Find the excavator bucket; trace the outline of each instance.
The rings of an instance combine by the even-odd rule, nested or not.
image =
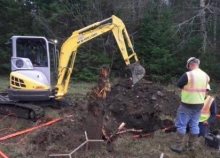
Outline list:
[[[129,70],[130,68],[132,75],[132,79],[134,85],[136,83],[143,78],[145,74],[145,68],[141,66],[139,62],[134,62],[136,63],[133,63],[129,65]]]

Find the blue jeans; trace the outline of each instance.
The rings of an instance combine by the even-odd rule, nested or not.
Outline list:
[[[175,125],[177,129],[177,133],[178,132],[182,134],[185,134],[186,132],[187,125],[189,125],[191,135],[192,134],[199,134],[199,128],[198,123],[199,125],[199,120],[201,112],[201,110],[195,109],[193,109],[180,105],[178,109],[176,118]]]
[[[199,127],[200,131],[199,136],[205,137],[208,133],[209,131],[209,125],[206,125],[202,123],[204,122],[199,122]]]

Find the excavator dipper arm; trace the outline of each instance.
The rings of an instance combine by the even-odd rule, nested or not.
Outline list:
[[[67,92],[71,75],[73,70],[77,52],[78,47],[82,44],[91,40],[110,31],[112,31],[113,34],[120,50],[126,65],[131,69],[133,84],[134,84],[140,80],[145,74],[145,70],[139,63],[137,55],[134,51],[133,46],[130,39],[125,26],[121,19],[113,15],[113,16],[109,18],[99,22],[97,22],[93,24],[79,30],[73,32],[71,36],[64,42],[61,48],[59,63],[58,74],[58,79],[56,87],[56,98],[62,98]],[[128,54],[125,41],[126,40],[128,46],[131,50],[132,52],[129,56]],[[131,62],[132,57],[135,61],[136,62],[132,63]],[[106,22],[109,21],[112,20],[111,24]]]

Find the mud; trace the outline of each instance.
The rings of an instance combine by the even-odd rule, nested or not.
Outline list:
[[[142,129],[146,132],[152,132],[169,126],[173,124],[173,120],[176,116],[176,112],[180,102],[180,98],[175,93],[167,91],[159,86],[146,83],[144,81],[136,84],[135,86],[131,87],[127,85],[125,81],[112,86],[112,89],[107,98],[105,108],[105,112],[106,116],[110,117],[115,120],[119,123],[124,121],[126,124],[126,128]]]
[[[25,148],[29,150],[23,151],[24,157],[32,157],[32,155],[37,155],[39,157],[47,157],[51,154],[64,153],[69,153],[72,151],[85,141],[85,137],[84,132],[87,131],[89,139],[101,139],[103,138],[101,130],[105,129],[106,133],[110,136],[115,131],[122,122],[126,123],[125,127],[128,128],[143,129],[143,133],[153,132],[164,128],[173,125],[176,114],[180,101],[179,96],[172,92],[166,90],[157,85],[151,84],[145,81],[140,82],[132,87],[130,83],[125,80],[111,86],[111,91],[106,94],[106,98],[99,99],[91,97],[91,93],[83,100],[69,104],[75,106],[64,106],[59,110],[59,114],[62,115],[72,114],[74,116],[63,121],[43,129],[35,133],[28,140],[29,142],[25,143]],[[218,130],[220,126],[220,121],[218,120],[211,127],[212,130]],[[86,148],[81,148],[76,157],[82,157]],[[32,144],[32,150],[28,149],[30,144]]]
[[[27,150],[23,154],[27,157],[31,157],[31,155],[37,155],[41,157],[47,157],[51,154],[69,153],[72,151],[85,141],[85,136],[84,132],[87,131],[89,139],[102,139],[102,129],[105,129],[108,135],[112,134],[117,129],[121,122],[125,122],[127,130],[128,128],[142,129],[146,132],[151,132],[168,126],[172,124],[179,104],[179,97],[173,93],[169,92],[158,86],[154,85],[150,85],[142,81],[131,88],[126,82],[119,82],[111,87],[111,91],[106,94],[106,98],[99,98],[99,99],[91,97],[91,93],[83,100],[68,104],[73,106],[62,106],[62,108],[58,109],[60,116],[64,115],[73,114],[73,117],[64,120],[48,127],[42,129],[36,132],[31,136],[29,137],[27,145],[25,148],[28,148],[28,144],[32,144],[32,150]],[[79,154],[84,154],[85,149],[84,147],[77,152]],[[100,149],[101,144],[97,145]],[[91,145],[95,147],[95,144]]]
[[[74,107],[68,106],[63,107],[59,109],[60,115],[60,117],[70,115],[74,115],[71,117],[63,120],[50,126],[41,129],[36,131],[30,136],[29,136],[27,145],[30,144],[32,145],[32,150],[29,149],[27,153],[25,153],[25,157],[45,157],[49,157],[50,154],[67,154],[69,153],[77,147],[83,142],[84,142],[86,138],[84,133],[86,130],[85,126],[86,122],[87,111],[86,106],[86,102],[83,102],[85,103],[81,105],[75,104]],[[82,151],[82,148],[81,150],[78,151]],[[26,147],[29,148],[28,146]]]

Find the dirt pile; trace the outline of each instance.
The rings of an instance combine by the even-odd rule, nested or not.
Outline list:
[[[89,101],[88,98],[82,101],[75,102],[74,107],[62,107],[59,112],[65,115],[72,113],[73,117],[43,129],[35,133],[31,140],[29,140],[33,146],[33,150],[30,151],[25,155],[38,154],[34,151],[41,151],[45,154],[44,156],[54,153],[67,153],[81,144],[85,140],[84,131],[87,131],[89,139],[101,139],[100,131],[97,130],[102,128],[102,122],[107,129],[109,129],[110,135],[118,127],[121,122],[126,122],[126,128],[142,129],[146,132],[151,132],[171,125],[175,116],[180,101],[178,96],[171,92],[169,92],[158,86],[154,85],[150,85],[143,82],[138,83],[134,86],[132,88],[121,82],[112,86],[111,91],[107,96],[107,98],[95,101],[94,99]],[[98,114],[97,107],[104,108],[104,120]],[[87,110],[91,107],[91,103],[96,104],[92,106],[94,110]],[[103,112],[99,114],[103,116]]]
[[[84,102],[80,102],[85,104],[83,104],[78,105],[77,102],[73,107],[69,106],[65,106],[60,108],[61,109],[56,109],[56,113],[58,110],[60,114],[60,117],[69,115],[73,115],[73,116],[65,119],[54,124],[38,130],[29,136],[27,140],[28,141],[25,145],[24,149],[25,149],[22,156],[25,157],[34,157],[32,158],[39,157],[49,157],[50,154],[67,154],[74,150],[76,148],[83,142],[85,141],[85,133],[83,133],[87,130],[85,129],[86,125],[87,107],[86,106],[87,102],[86,101]],[[76,153],[80,154],[84,152],[84,148],[78,152]],[[46,109],[49,110],[45,112],[51,112],[51,109]],[[29,146],[31,143],[31,149]],[[77,157],[81,157],[78,154]]]
[[[180,102],[180,98],[175,93],[167,91],[159,86],[149,84],[145,81],[140,82],[131,87],[127,83],[123,81],[112,86],[111,91],[108,95],[105,106],[104,110],[106,115],[108,119],[104,119],[107,121],[112,119],[119,123],[124,121],[126,124],[126,128],[142,129],[146,132],[152,132],[156,130],[164,128],[173,124],[173,119],[175,118],[178,107]]]
[[[110,135],[115,131],[122,122],[126,123],[126,128],[143,129],[145,133],[152,132],[173,125],[177,110],[180,103],[180,97],[173,92],[168,91],[157,85],[149,84],[145,81],[140,82],[131,87],[127,81],[121,81],[111,87],[111,91],[107,95],[107,99],[91,99],[91,97],[87,97],[83,100],[74,103],[73,107],[68,106],[60,108],[60,115],[73,114],[73,117],[43,129],[37,132],[28,140],[32,145],[32,150],[25,150],[23,157],[31,157],[31,155],[40,155],[40,157],[47,157],[51,154],[62,153],[68,153],[79,146],[83,142],[85,141],[85,137],[84,132],[87,131],[89,139],[101,139],[100,130],[103,126]],[[211,127],[215,129],[220,127],[219,121]],[[77,153],[80,154],[84,153],[84,147]],[[101,109],[105,111],[102,112],[98,111]],[[24,148],[28,148],[28,143]],[[77,157],[81,157],[78,154]]]

